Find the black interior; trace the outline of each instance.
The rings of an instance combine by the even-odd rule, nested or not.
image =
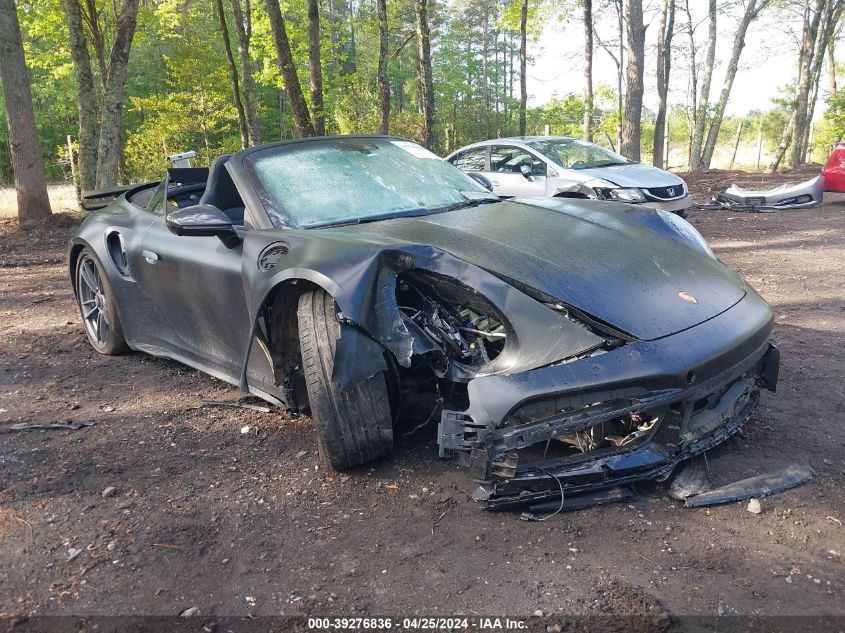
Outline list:
[[[199,200],[200,204],[211,204],[222,210],[235,225],[244,225],[244,204],[226,167],[231,155],[221,155],[212,162],[210,169],[210,176],[205,191]]]

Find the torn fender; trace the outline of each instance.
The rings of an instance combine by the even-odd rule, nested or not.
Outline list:
[[[521,292],[491,273],[433,246],[414,244],[379,236],[377,241],[364,234],[350,234],[342,231],[289,229],[284,234],[286,248],[274,266],[258,266],[262,253],[269,245],[280,241],[278,231],[252,231],[245,234],[243,265],[251,320],[254,324],[275,288],[286,281],[302,279],[320,286],[334,297],[341,314],[342,334],[338,345],[334,379],[344,390],[386,368],[382,350],[390,351],[401,366],[410,366],[412,356],[434,350],[432,344],[399,309],[396,296],[397,276],[408,271],[422,271],[454,279],[486,299],[509,323],[513,342],[497,360],[494,373],[518,372],[546,365],[602,346],[604,339],[558,312]]]

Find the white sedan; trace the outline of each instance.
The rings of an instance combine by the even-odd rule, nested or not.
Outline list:
[[[685,182],[677,176],[656,167],[634,162],[598,145],[570,137],[540,136],[528,136],[489,140],[466,146],[449,155],[446,160],[469,174],[481,174],[492,186],[492,192],[501,197],[555,197],[588,198],[646,205],[675,213],[685,218],[692,201]]]

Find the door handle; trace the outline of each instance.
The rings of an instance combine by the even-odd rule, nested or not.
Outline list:
[[[142,250],[142,254],[147,263],[151,264],[155,264],[159,259],[158,254],[152,251],[146,250]]]

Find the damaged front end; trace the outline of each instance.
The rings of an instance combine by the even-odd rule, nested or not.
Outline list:
[[[756,295],[747,297],[729,312],[690,330],[655,341],[639,341],[538,292],[501,282],[525,303],[546,312],[547,326],[520,341],[518,330],[501,309],[475,289],[431,271],[411,270],[396,276],[396,302],[409,333],[426,342],[425,353],[412,357],[413,367],[428,366],[435,377],[437,399],[441,406],[438,440],[440,456],[460,462],[482,486],[482,497],[488,508],[508,508],[552,498],[622,485],[634,481],[668,476],[679,462],[721,443],[740,428],[756,407],[761,387],[775,389],[780,353],[767,342],[772,323],[770,310]],[[551,345],[557,329],[571,329],[568,348]],[[713,356],[714,335],[724,342]],[[750,328],[738,328],[730,323],[744,319]],[[524,314],[511,310],[516,322],[522,323]],[[574,331],[579,332],[578,345],[571,346]]]
[[[690,330],[656,341],[624,340],[574,317],[563,305],[556,305],[570,321],[604,340],[599,345],[547,365],[520,372],[491,373],[508,348],[507,323],[457,303],[452,314],[451,328],[422,326],[429,338],[440,341],[438,377],[448,380],[463,380],[469,375],[463,358],[475,358],[477,372],[456,399],[454,384],[443,402],[438,438],[440,456],[462,463],[482,486],[480,497],[488,508],[505,509],[552,498],[623,485],[640,480],[668,477],[678,463],[711,448],[731,436],[748,420],[757,405],[760,388],[776,389],[780,352],[768,343],[772,313],[757,296],[749,296],[729,312]],[[408,311],[416,321],[437,321],[438,310],[427,301],[432,317],[421,318],[420,310]],[[713,340],[724,342],[714,351]]]
[[[695,310],[678,294],[679,311],[654,310],[628,322],[640,328],[636,336],[552,296],[574,294],[550,287],[538,269],[529,286],[525,269],[509,266],[507,276],[428,245],[404,244],[389,248],[378,246],[351,265],[348,257],[307,277],[301,267],[294,272],[314,284],[332,280],[325,288],[336,298],[340,327],[332,379],[344,391],[379,372],[386,372],[394,397],[395,417],[410,422],[439,418],[437,438],[440,456],[458,461],[482,486],[488,508],[509,508],[566,495],[616,487],[639,480],[668,476],[678,463],[727,439],[751,416],[762,388],[775,389],[780,353],[768,343],[773,321],[770,307],[751,289],[714,275],[712,284],[691,287],[699,298]],[[297,244],[290,235],[290,253],[314,251],[305,240]],[[697,276],[711,260],[696,254]],[[288,384],[286,372],[275,371],[275,384]],[[612,306],[606,291],[592,303]],[[561,274],[553,279],[562,286],[570,281]],[[578,304],[590,304],[589,295],[582,293]],[[628,288],[617,285],[616,296],[624,296]],[[664,292],[655,290],[656,302],[663,301]]]

